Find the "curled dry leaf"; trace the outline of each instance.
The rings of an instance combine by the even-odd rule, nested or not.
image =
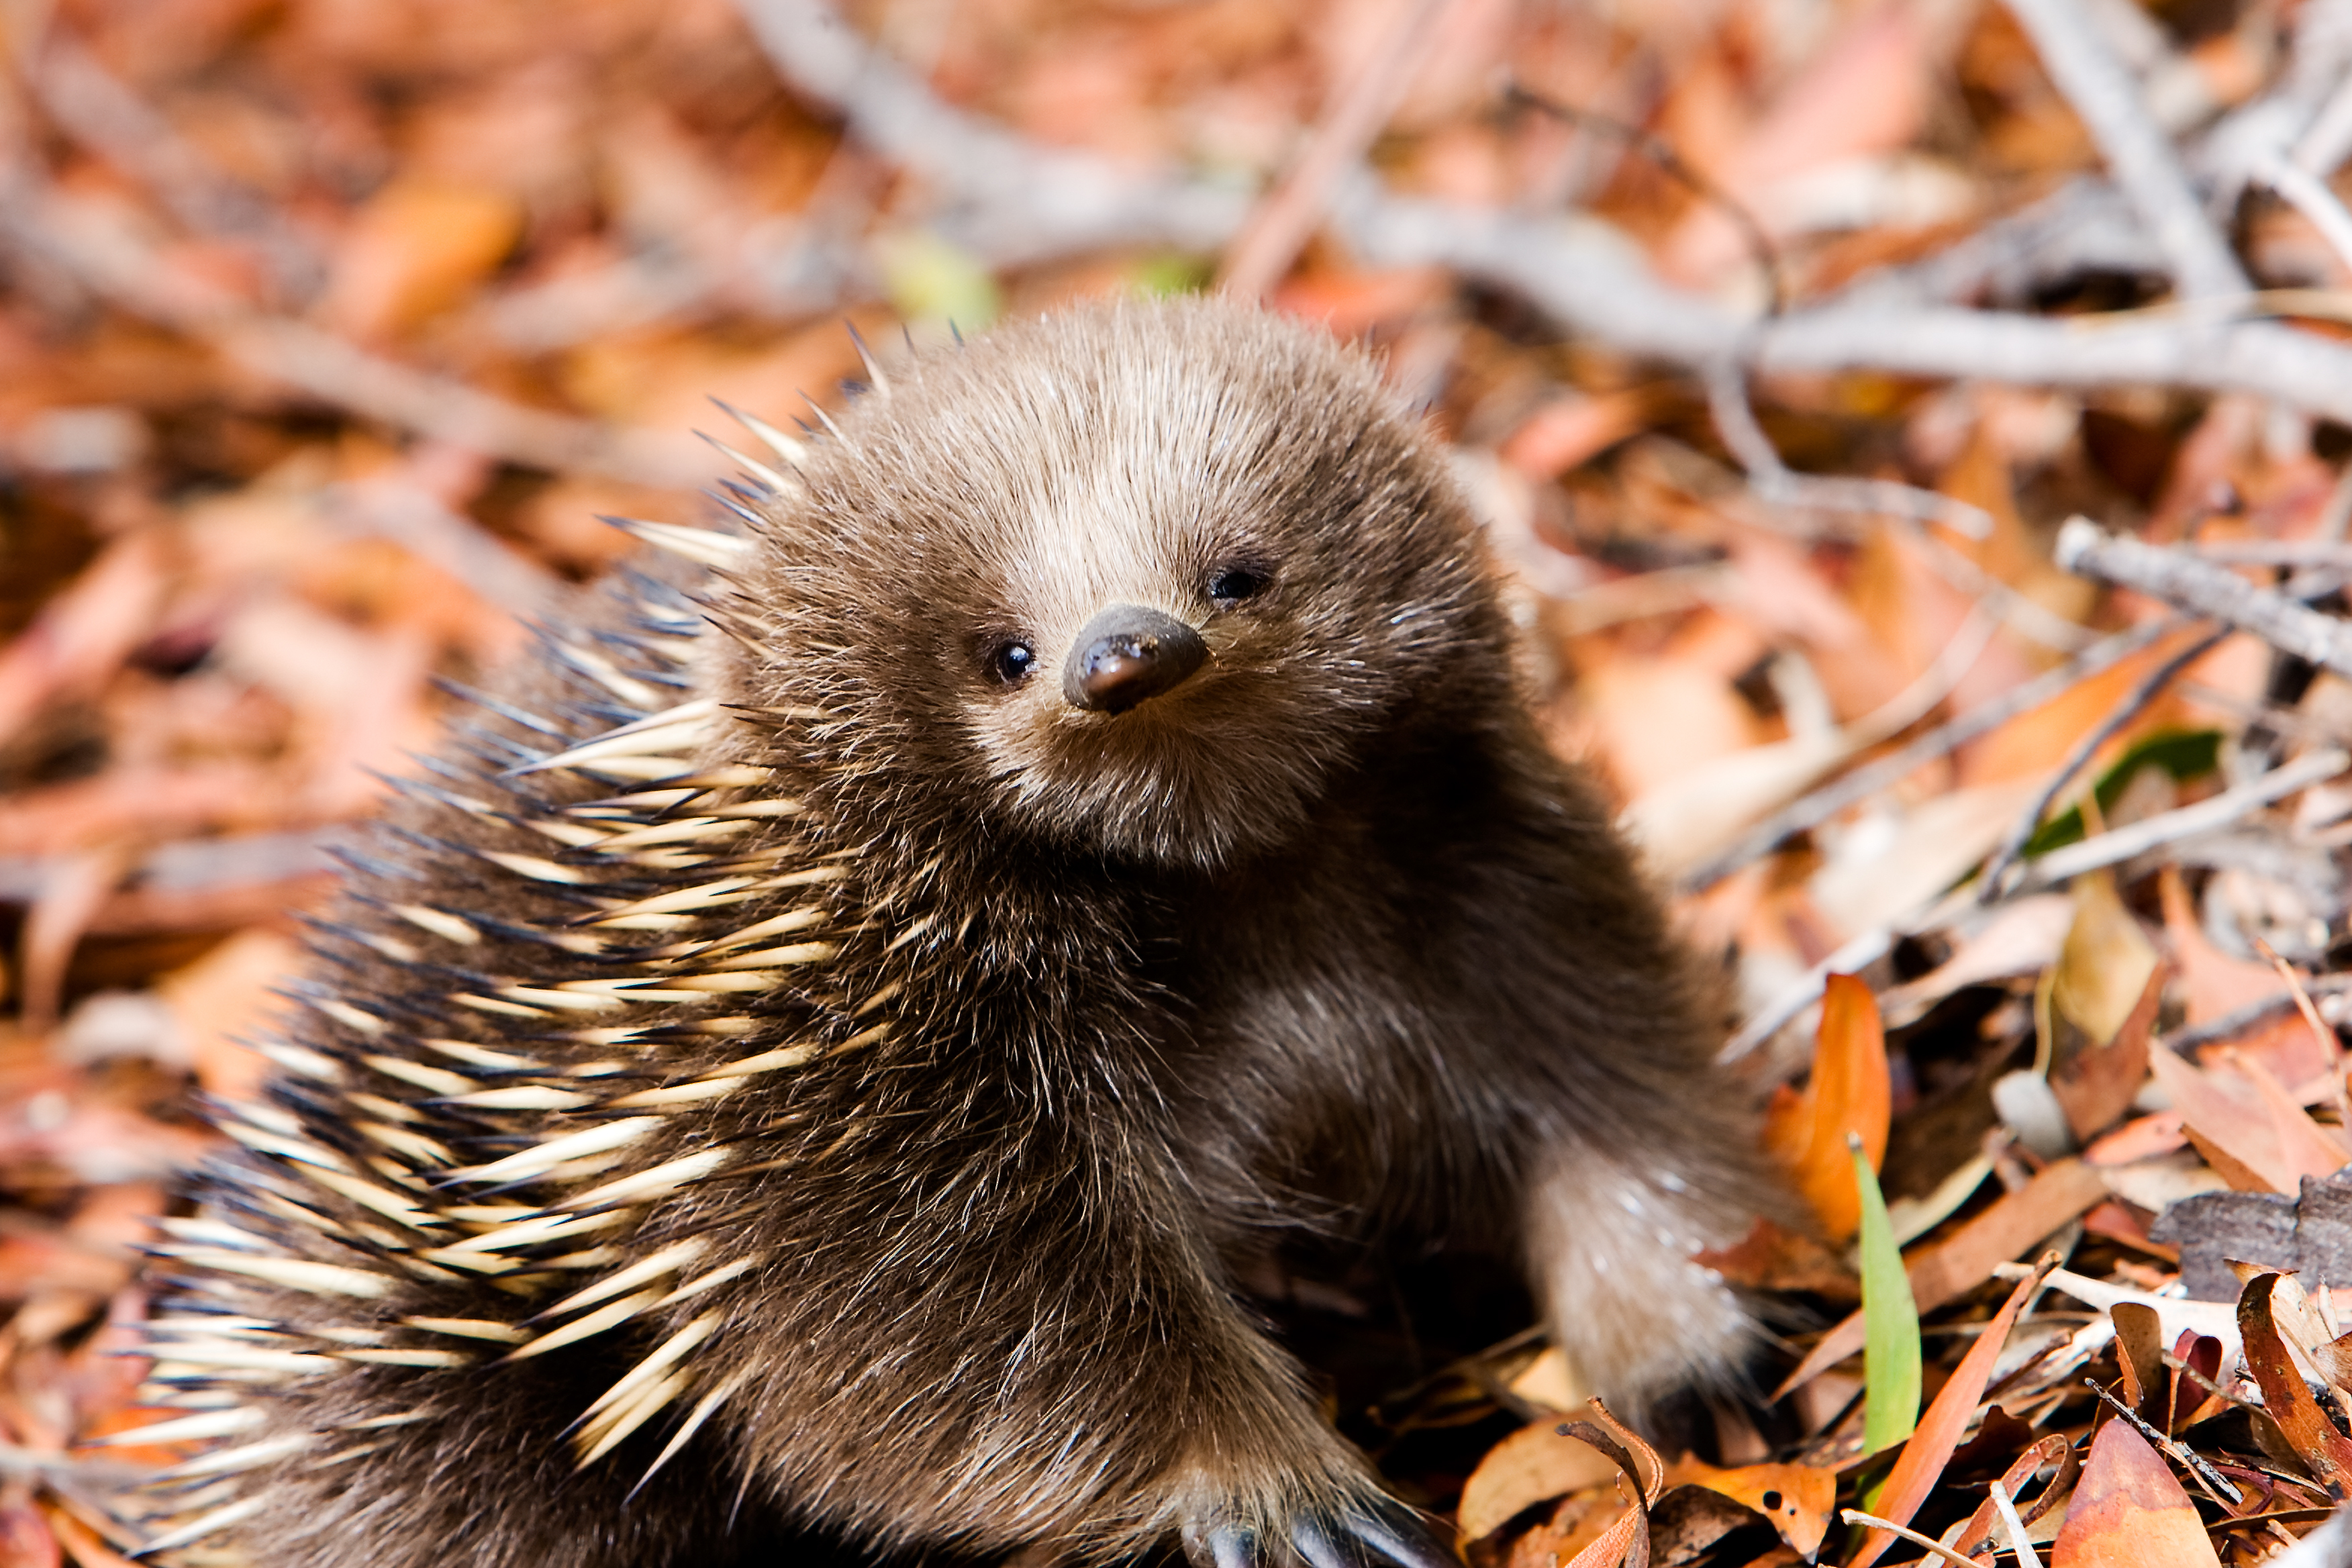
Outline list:
[[[2095,1042],[2114,1041],[2139,1003],[2158,968],[2158,952],[2118,896],[2111,872],[2100,870],[2077,878],[2073,885],[2075,915],[2061,951],[2052,989],[2053,1005]]]
[[[2333,1498],[2342,1500],[2352,1489],[2352,1440],[2337,1430],[2314,1398],[2282,1335],[2277,1321],[2281,1314],[2273,1294],[2287,1277],[2264,1271],[2247,1282],[2237,1309],[2246,1361],[2263,1389],[2264,1407],[2295,1451]]]

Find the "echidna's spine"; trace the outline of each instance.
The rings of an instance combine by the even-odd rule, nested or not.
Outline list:
[[[452,689],[478,710],[446,756],[398,786],[404,802],[367,847],[344,850],[357,884],[314,930],[320,976],[290,986],[283,1031],[259,1044],[278,1072],[262,1101],[218,1108],[218,1125],[243,1149],[209,1181],[203,1215],[166,1222],[158,1253],[183,1292],[152,1323],[154,1365],[142,1401],[176,1414],[107,1442],[203,1445],[148,1489],[120,1544],[203,1562],[205,1544],[269,1506],[249,1478],[283,1481],[360,1461],[398,1429],[443,1417],[450,1382],[416,1381],[413,1409],[338,1398],[343,1381],[530,1360],[680,1304],[760,1264],[706,1236],[642,1237],[647,1209],[741,1163],[741,1148],[710,1133],[709,1110],[751,1083],[879,1038],[890,1023],[865,996],[812,1002],[806,977],[835,956],[836,867],[813,858],[795,802],[773,796],[768,769],[727,755],[718,704],[689,696],[703,614],[673,587],[638,576],[604,630],[544,639],[548,681],[528,699]],[[665,1414],[673,1426],[645,1475],[673,1459],[731,1391],[698,1379],[690,1352],[717,1324],[704,1312],[653,1345],[579,1413],[571,1447],[584,1467]],[[630,531],[707,567],[734,562],[743,542],[711,531],[629,521]],[[345,1403],[368,1413],[336,1425],[309,1419]],[[791,481],[746,459],[771,486]]]

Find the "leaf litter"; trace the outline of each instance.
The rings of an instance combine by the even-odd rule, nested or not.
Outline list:
[[[1507,1269],[1286,1253],[1246,1281],[1400,1495],[1451,1518],[1478,1568],[1820,1562],[2254,1563],[2311,1531],[2343,1496],[2352,1458],[2352,1182],[2342,1029],[2352,1004],[2352,667],[2337,628],[2352,566],[2352,270],[2342,0],[1663,6],[1323,0],[856,5],[824,50],[778,46],[835,25],[818,0],[69,0],[8,18],[0,157],[0,1563],[116,1568],[134,1548],[102,1506],[122,1472],[176,1454],[96,1440],[138,1426],[139,1247],[212,1144],[197,1100],[249,1094],[263,1068],[250,1047],[332,870],[324,846],[435,733],[446,708],[636,542],[595,515],[708,521],[712,395],[782,424],[864,374],[848,332],[940,331],[1088,295],[1231,282],[1382,350],[1391,379],[1449,437],[1508,575],[1547,738],[1595,767],[1738,1005],[1735,1054],[1813,1218],[1708,1257],[1776,1325],[1748,1391],[1691,1398],[1635,1435],[1538,1336]],[[964,149],[981,133],[1019,177],[980,171]]]

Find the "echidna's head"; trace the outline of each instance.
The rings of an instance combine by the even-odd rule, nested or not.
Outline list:
[[[868,819],[919,826],[940,822],[1165,865],[1215,868],[1297,834],[1339,780],[1378,762],[1383,735],[1466,672],[1502,668],[1501,637],[1472,527],[1436,447],[1383,389],[1370,363],[1311,330],[1227,306],[1193,301],[1098,307],[1021,325],[890,370],[890,392],[858,398],[836,438],[818,441],[741,584],[766,627],[737,668],[748,703],[814,712],[782,739],[814,754],[804,777]]]

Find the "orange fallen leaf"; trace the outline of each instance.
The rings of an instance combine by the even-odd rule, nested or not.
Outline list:
[[[1535,479],[1552,479],[1636,433],[1645,416],[1645,401],[1639,394],[1624,393],[1601,396],[1570,394],[1557,397],[1539,407],[1503,442],[1498,454],[1507,464]]]
[[[513,197],[499,190],[436,182],[398,178],[371,197],[345,233],[336,261],[334,280],[321,311],[334,328],[366,339],[397,332],[455,302],[502,261],[521,232],[523,213]]]
[[[1667,1485],[1696,1485],[1715,1491],[1769,1519],[1791,1550],[1809,1560],[1816,1556],[1834,1514],[1837,1477],[1835,1469],[1794,1463],[1757,1465],[1724,1469],[1687,1457],[1668,1470]]]
[[[2114,1419],[2097,1433],[2053,1550],[2052,1568],[2220,1568],[2220,1561],[2194,1507],[2163,1459],[2129,1424]]]
[[[1766,1143],[1789,1166],[1794,1182],[1832,1242],[1851,1238],[1859,1225],[1860,1211],[1847,1141],[1849,1133],[1858,1136],[1874,1172],[1884,1161],[1891,1114],[1891,1083],[1883,1029],[1873,993],[1857,975],[1830,975],[1825,990],[1811,1079],[1802,1094],[1777,1097],[1768,1115]]]

